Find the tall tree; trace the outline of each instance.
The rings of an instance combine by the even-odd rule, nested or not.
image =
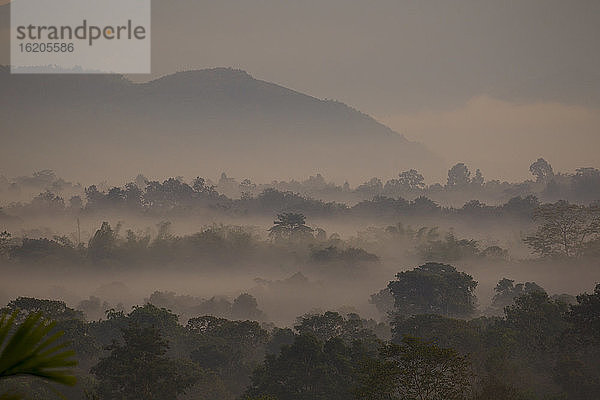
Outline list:
[[[88,248],[88,253],[91,259],[95,262],[101,261],[111,257],[115,249],[117,240],[118,233],[112,229],[109,223],[105,221],[90,240]]]
[[[513,304],[515,298],[522,296],[522,295],[534,292],[540,292],[545,293],[545,290],[534,282],[517,283],[516,285],[514,280],[503,278],[498,283],[494,289],[495,293],[492,300],[489,310],[490,313],[496,315],[502,315],[504,308],[509,305]]]
[[[351,389],[356,378],[354,371],[353,351],[339,339],[335,338],[324,343],[311,335],[300,335],[295,338],[293,344],[283,346],[279,355],[267,355],[263,366],[255,370],[252,379],[252,383],[245,394],[250,398],[256,398],[260,396],[272,396],[279,400],[346,400],[351,398]]]
[[[464,163],[458,163],[451,168],[448,172],[448,176],[447,185],[449,187],[463,187],[469,184],[471,181],[470,177],[471,173],[468,168]]]
[[[537,183],[548,183],[551,178],[555,176],[552,168],[550,164],[546,160],[542,158],[538,158],[536,161],[531,164],[529,169],[531,173],[535,176]]]
[[[394,297],[396,312],[403,315],[427,314],[431,313],[455,317],[470,317],[475,310],[476,299],[474,293],[477,283],[470,275],[456,270],[453,266],[439,263],[427,263],[409,271],[400,272],[396,276],[397,280],[389,282],[388,287]]]
[[[484,179],[483,175],[480,169],[477,169],[474,177],[472,178],[471,183],[476,186],[481,186],[483,185],[485,180]]]
[[[425,187],[424,178],[418,171],[414,169],[409,169],[411,170],[400,172],[398,180],[400,185],[412,190],[421,189]]]
[[[269,229],[269,236],[275,239],[283,239],[287,240],[292,239],[302,239],[312,235],[313,229],[306,225],[306,217],[300,213],[283,213],[277,215],[277,220],[274,221],[274,226]]]
[[[366,373],[357,392],[357,397],[361,399],[386,400],[465,400],[471,398],[471,382],[472,376],[470,362],[467,357],[459,355],[454,349],[439,348],[436,344],[412,337],[404,336],[400,345],[394,344],[387,344],[381,351],[380,360],[367,364]]]
[[[142,327],[135,323],[130,323],[127,327],[122,330],[124,343],[120,344],[116,342],[106,348],[111,353],[107,356],[102,358],[91,370],[98,380],[97,393],[100,399],[115,399],[130,400],[147,399],[151,400],[174,399],[193,385],[200,379],[200,369],[190,361],[172,359],[166,356],[168,342],[163,339],[158,329],[151,327]]]
[[[574,324],[577,330],[594,337],[600,341],[600,284],[597,284],[593,294],[584,293],[578,296],[577,297],[577,304],[572,306],[569,314],[569,318]]]
[[[540,224],[535,234],[524,239],[525,243],[529,245],[533,252],[545,257],[559,256],[570,257],[578,257],[583,255],[589,243],[600,238],[600,206],[585,206],[574,204],[561,200],[553,204],[545,204],[540,206],[534,211],[533,219]]]

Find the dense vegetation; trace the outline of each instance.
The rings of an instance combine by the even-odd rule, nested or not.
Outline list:
[[[600,338],[597,321],[600,317],[600,284],[592,294],[581,294],[571,306],[557,298],[551,298],[540,288],[516,297],[505,307],[503,316],[456,319],[435,312],[440,299],[437,295],[452,279],[470,279],[447,265],[429,264],[411,271],[426,278],[417,290],[397,290],[391,289],[415,278],[401,274],[389,286],[397,305],[388,313],[392,335],[386,339],[384,325],[362,319],[358,315],[333,312],[300,316],[292,329],[246,320],[231,320],[210,316],[192,317],[183,326],[175,313],[150,303],[136,307],[129,313],[111,310],[99,321],[86,321],[81,313],[58,301],[19,298],[9,303],[4,311],[19,310],[23,316],[41,311],[57,321],[56,329],[62,330],[79,357],[78,386],[64,391],[69,398],[134,399],[194,398],[209,399],[352,399],[526,399],[545,398],[592,399],[600,394]],[[3,383],[5,389],[28,389],[41,398],[51,395],[47,387],[26,379]],[[471,284],[441,302],[451,302],[454,297],[469,296]],[[403,305],[406,301],[418,305],[418,313],[408,313]],[[432,269],[449,275],[437,280],[429,279]],[[505,295],[506,282],[499,282],[497,295]]]
[[[320,175],[303,182],[276,182],[263,186],[222,176],[217,185],[199,177],[189,184],[179,177],[155,182],[141,177],[121,187],[76,186],[45,172],[0,183],[0,189],[6,197],[33,194],[33,199],[7,203],[0,213],[0,266],[3,277],[0,298],[6,305],[0,312],[0,352],[16,354],[11,341],[4,341],[2,327],[9,320],[7,332],[17,332],[21,323],[37,330],[37,342],[64,343],[74,354],[66,350],[58,379],[49,374],[0,370],[0,396],[26,395],[38,399],[55,398],[57,389],[70,399],[342,400],[355,399],[509,399],[594,399],[600,397],[600,285],[597,278],[600,247],[599,171],[585,168],[573,174],[556,174],[542,158],[530,166],[536,180],[515,184],[485,182],[480,171],[472,177],[464,163],[450,169],[446,186],[426,185],[418,171],[410,170],[383,184],[376,179],[354,188],[329,184]],[[493,206],[474,199],[457,208],[450,204],[463,196],[490,200]],[[144,297],[124,294],[138,281]],[[41,355],[32,339],[29,354]]]

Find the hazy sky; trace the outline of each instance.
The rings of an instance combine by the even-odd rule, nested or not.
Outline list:
[[[158,75],[184,69],[230,66],[244,69],[257,78],[273,82],[319,97],[339,100],[370,114],[411,139],[422,142],[445,157],[451,163],[463,160],[489,177],[524,178],[531,160],[544,155],[556,168],[570,170],[583,165],[600,166],[600,157],[595,149],[600,148],[600,1],[531,0],[505,1],[395,1],[312,0],[294,1],[272,0],[165,0],[153,2],[153,71]],[[0,63],[8,64],[6,38],[7,6],[0,8],[0,29],[4,29]]]

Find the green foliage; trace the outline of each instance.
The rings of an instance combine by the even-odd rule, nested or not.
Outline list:
[[[23,263],[34,264],[44,264],[42,265],[54,264],[58,262],[76,263],[84,261],[83,254],[70,243],[57,237],[52,240],[44,238],[36,239],[23,238],[20,246],[11,246],[9,252],[10,258]]]
[[[515,332],[515,336],[522,349],[531,352],[532,350],[541,351],[550,351],[560,344],[561,334],[566,331],[568,325],[564,318],[568,308],[566,304],[560,301],[555,301],[549,298],[545,292],[533,291],[533,292],[517,297],[514,305],[507,306],[505,309],[506,319],[506,325]]]
[[[477,284],[470,275],[458,271],[450,265],[435,263],[427,263],[410,271],[401,272],[396,275],[397,279],[388,283],[388,288],[394,297],[396,312],[402,315],[410,315],[431,313],[463,318],[471,316],[474,312],[476,300],[474,290]]]
[[[438,315],[430,314],[422,314],[409,317],[397,316],[392,322],[393,342],[400,344],[405,336],[417,337],[434,342],[443,347],[452,348],[464,354],[475,354],[484,350],[481,341],[481,330],[476,324],[471,321],[449,318]]]
[[[498,283],[494,289],[495,293],[490,306],[489,313],[495,315],[499,315],[503,313],[505,307],[513,304],[515,298],[522,296],[522,295],[534,292],[540,292],[545,293],[545,290],[534,282],[527,282],[514,284],[514,280],[503,278]]]
[[[518,389],[502,381],[497,377],[491,377],[493,378],[487,379],[480,383],[480,387],[478,391],[474,396],[474,400],[497,400],[501,399],[504,400],[534,400],[536,397],[528,393],[524,393]]]
[[[447,187],[454,188],[463,188],[468,185],[471,181],[470,177],[471,173],[468,168],[464,163],[458,163],[451,168],[448,172]]]
[[[291,345],[294,341],[296,335],[292,329],[286,328],[274,328],[270,335],[270,339],[266,346],[266,354],[278,355],[282,347],[286,345]]]
[[[78,363],[73,359],[75,352],[67,349],[67,343],[58,343],[64,332],[57,332],[51,333],[56,323],[44,319],[40,313],[31,313],[19,324],[17,323],[18,311],[14,311],[10,314],[4,313],[0,318],[0,380],[10,377],[29,376],[42,378],[50,382],[72,386],[76,384],[76,379],[71,370]]]
[[[236,298],[234,300],[231,307],[231,315],[233,319],[238,319],[259,320],[257,321],[263,320],[266,318],[265,314],[258,308],[258,304],[256,299],[251,295],[246,293],[242,293]]]
[[[97,230],[93,237],[90,240],[88,247],[88,256],[95,262],[100,262],[110,258],[114,253],[118,236],[118,231],[113,230],[108,222],[103,222],[101,228]]]
[[[395,301],[394,297],[387,287],[370,296],[369,303],[373,304],[377,309],[382,316],[387,319],[392,316],[394,309],[394,305]]]
[[[0,231],[0,259],[7,257],[10,251],[11,245],[11,235],[10,233],[6,231],[2,231],[1,233]],[[0,207],[0,216],[3,216],[2,211]]]
[[[465,259],[478,257],[481,253],[479,248],[479,244],[476,240],[462,239],[457,239],[453,233],[448,233],[444,239],[445,240],[432,240],[421,244],[416,248],[421,258],[428,261],[455,261]]]
[[[332,339],[324,343],[311,335],[300,335],[295,338],[294,343],[288,346],[283,346],[279,355],[267,355],[264,365],[256,370],[252,376],[252,383],[245,394],[249,398],[264,396],[270,396],[280,400],[302,400],[306,399],[323,400],[348,400],[351,396],[351,390],[355,377],[354,367],[362,357],[360,350],[348,347],[339,339]]]
[[[529,169],[532,174],[536,177],[536,182],[541,183],[547,183],[555,175],[551,166],[546,160],[542,158],[538,158],[536,161],[531,164]]]
[[[251,373],[264,359],[266,345],[269,339],[268,333],[256,321],[231,321],[210,316],[191,318],[186,327],[190,349],[189,357],[202,368],[216,373],[231,392],[239,394],[249,382],[249,377]]]
[[[9,302],[5,309],[7,311],[11,312],[19,310],[20,319],[31,314],[41,313],[46,318],[56,321],[61,321],[75,319],[83,320],[84,318],[83,313],[75,310],[67,306],[65,302],[56,300],[49,300],[26,297],[18,297],[17,299]]]
[[[276,240],[304,240],[313,238],[312,234],[313,230],[305,224],[306,218],[302,213],[287,213],[277,214],[277,220],[274,221],[274,226],[269,229],[269,236]]]
[[[584,293],[578,296],[577,297],[577,305],[572,305],[569,315],[569,319],[578,331],[586,335],[591,336],[600,341],[600,284],[597,284],[593,294]]]
[[[111,353],[103,358],[90,370],[97,378],[96,392],[100,399],[121,399],[126,400],[151,399],[174,399],[196,383],[200,378],[201,371],[190,361],[179,359],[172,359],[166,356],[168,342],[163,339],[158,329],[151,327],[143,327],[134,322],[130,322],[127,328],[123,328],[123,345],[116,342],[106,348]]]
[[[336,338],[340,339],[349,345],[356,341],[360,341],[365,347],[372,351],[377,349],[381,343],[373,331],[367,327],[367,321],[363,320],[356,314],[349,314],[346,318],[336,312],[327,311],[323,314],[308,314],[298,318],[297,323],[294,327],[300,335],[312,335],[322,342],[326,342],[331,339]]]
[[[593,398],[597,398],[600,393],[600,366],[598,360],[600,353],[597,348],[592,347],[590,357],[572,354],[567,354],[558,360],[554,368],[553,378],[567,394],[569,400],[585,400]]]
[[[400,344],[388,344],[382,348],[379,361],[368,363],[361,383],[356,391],[357,397],[361,399],[386,400],[462,400],[470,399],[472,388],[472,373],[470,363],[467,357],[461,356],[453,349],[444,349],[433,343],[405,335]]]
[[[380,259],[374,254],[369,253],[362,249],[351,247],[341,250],[334,246],[329,246],[323,249],[314,249],[310,257],[315,261],[324,263],[337,262],[341,262],[346,264],[351,263],[353,264],[361,262],[375,262]]]
[[[533,218],[539,225],[535,234],[524,239],[525,243],[531,248],[533,252],[543,257],[572,257],[577,258],[583,256],[589,245],[600,238],[600,206],[585,206],[574,204],[562,200],[552,204],[545,204],[540,206],[535,210]]]

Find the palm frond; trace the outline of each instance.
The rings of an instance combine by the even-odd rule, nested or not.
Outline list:
[[[11,314],[5,314],[0,317],[0,379],[12,376],[28,375],[46,379],[51,382],[72,386],[76,384],[76,379],[71,370],[78,362],[72,358],[76,355],[72,350],[66,349],[68,343],[59,343],[59,339],[63,336],[64,332],[50,333],[56,324],[45,319],[38,313],[29,314],[21,324],[14,323],[19,311],[15,311]]]

